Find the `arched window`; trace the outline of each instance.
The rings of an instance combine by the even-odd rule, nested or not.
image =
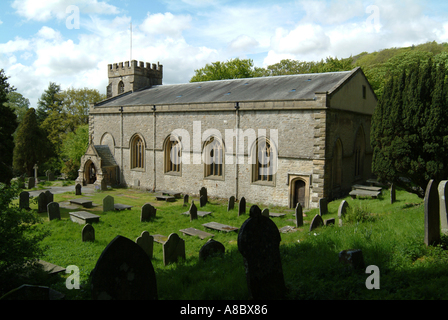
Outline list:
[[[144,168],[144,143],[142,138],[138,135],[137,135],[132,139],[131,144],[131,169],[137,168],[142,169]]]
[[[118,85],[118,94],[121,94],[125,92],[125,87],[123,81],[120,81]]]
[[[223,177],[223,160],[224,160],[222,143],[216,138],[212,136],[206,141],[203,152],[203,159],[205,167],[205,177]]]
[[[180,173],[181,169],[181,145],[177,137],[171,135],[166,141],[164,151],[164,168],[165,173]]]
[[[276,164],[276,155],[274,151],[273,147],[268,139],[264,138],[259,138],[256,142],[252,151],[253,158],[252,159],[252,182],[261,182],[269,184],[273,184],[275,180],[274,177],[275,173],[274,169]]]

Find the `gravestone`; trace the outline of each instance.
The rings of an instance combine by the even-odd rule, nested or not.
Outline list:
[[[327,219],[324,221],[324,225],[327,226],[335,224],[335,218],[329,218],[331,219]]]
[[[302,207],[300,203],[297,203],[297,205],[295,209],[296,221],[296,227],[304,226],[303,225],[303,218]]]
[[[190,221],[192,221],[198,219],[197,208],[195,205],[193,199],[191,202],[190,210],[189,208]]]
[[[310,225],[310,229],[309,230],[310,232],[316,228],[324,225],[324,222],[322,218],[319,214],[316,214],[316,215],[313,219]]]
[[[48,189],[45,193],[47,204],[53,202],[54,202],[54,196]]]
[[[41,192],[38,197],[38,213],[43,213],[47,211],[47,204],[48,206],[46,194],[43,192]]]
[[[228,202],[227,212],[228,211],[233,210],[234,208],[235,198],[236,197],[233,196],[229,197]]]
[[[24,191],[20,193],[19,198],[19,207],[20,209],[24,209],[28,210],[30,209],[29,204],[29,199],[30,195],[29,192]]]
[[[100,216],[93,214],[89,212],[84,211],[80,211],[78,212],[71,212],[69,213],[71,221],[81,224],[83,224],[99,222]]]
[[[100,183],[100,187],[101,191],[107,191],[107,181],[103,178]]]
[[[278,228],[272,220],[263,216],[259,207],[254,205],[250,210],[250,217],[242,225],[238,235],[238,250],[242,254],[244,261],[247,282],[250,299],[262,300],[270,300],[281,299],[285,298],[286,288],[283,275],[279,246],[281,239]]]
[[[262,210],[261,214],[264,216],[269,218],[269,210],[270,209],[266,208]]]
[[[48,182],[49,181],[53,181],[55,180],[54,175],[54,173],[52,171],[48,170],[47,170],[46,174]]]
[[[31,189],[35,187],[35,179],[31,177],[29,177],[28,179],[27,177],[26,186],[27,189]]]
[[[82,188],[81,184],[77,183],[79,184],[76,184],[75,189],[75,195],[82,195],[81,188],[82,190]]]
[[[392,205],[395,201],[396,203],[396,191],[394,183],[391,184],[390,193],[390,202]]]
[[[92,300],[158,300],[156,278],[153,266],[151,260],[142,248],[133,241],[122,236],[117,236],[106,247],[99,258],[94,269],[91,274],[91,292]]]
[[[143,231],[139,237],[137,238],[135,242],[143,249],[150,259],[154,258],[153,257],[153,249],[154,237],[150,235],[148,231]]]
[[[103,199],[103,212],[112,211],[116,210],[115,209],[114,204],[114,198],[111,196],[109,195],[104,198]]]
[[[183,200],[184,198],[184,201],[183,206],[187,206],[187,205],[189,202],[189,195],[187,194],[185,194]]]
[[[47,205],[47,210],[49,221],[51,221],[57,219],[61,220],[60,212],[60,208],[59,203],[55,202],[52,202]]]
[[[205,206],[207,201],[206,202],[206,197],[203,195],[201,195],[200,198],[199,203],[200,201],[200,207],[204,207]]]
[[[244,197],[242,197],[239,202],[238,207],[238,216],[242,216],[241,215],[246,213],[246,201]]]
[[[322,216],[326,214],[328,214],[328,206],[326,198],[322,198],[320,199],[319,200],[319,212],[320,216]]]
[[[439,209],[441,228],[441,232],[444,234],[448,234],[448,215],[447,208],[448,192],[447,183],[448,185],[448,180],[445,180],[440,182],[438,187],[439,199]]]
[[[140,221],[143,222],[148,222],[155,218],[157,209],[153,207],[150,203],[147,203],[143,205],[141,211],[141,216]]]
[[[359,270],[361,271],[365,270],[365,266],[363,257],[362,250],[358,249],[353,249],[351,250],[344,250],[339,253],[339,261],[344,264],[355,270]]]
[[[440,243],[440,225],[439,204],[438,183],[434,180],[430,180],[427,185],[425,193],[424,206],[424,218],[425,232],[424,241],[427,246],[434,245]]]
[[[212,239],[209,239],[201,248],[199,252],[199,260],[205,260],[212,255],[223,254],[225,253],[225,249],[224,245],[220,242],[216,241]]]
[[[171,263],[176,263],[178,259],[179,258],[186,259],[185,252],[185,241],[179,237],[176,233],[171,233],[173,234],[170,234],[167,240],[163,245],[163,261],[165,266],[166,266]]]
[[[208,202],[207,189],[204,187],[203,186],[200,190],[200,194],[199,192],[200,197],[203,196],[204,196],[204,199],[203,200],[205,204],[204,205]],[[201,207],[203,206],[202,203],[200,203]]]
[[[345,200],[343,200],[340,205],[338,209],[338,214],[339,226],[342,226],[343,222],[343,218],[345,215],[349,206],[348,202]]]
[[[91,224],[87,224],[83,227],[82,232],[82,242],[94,242],[95,240],[95,232],[94,228]]]

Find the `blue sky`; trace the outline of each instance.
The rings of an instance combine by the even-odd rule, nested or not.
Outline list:
[[[225,61],[236,57],[253,59],[256,66],[263,67],[287,58],[309,61],[317,61],[329,56],[342,58],[358,54],[364,51],[371,52],[385,48],[409,46],[430,41],[448,42],[448,1],[342,0],[313,1],[295,0],[257,1],[237,0],[161,0],[155,1],[123,0],[2,0],[0,6],[0,66],[10,78],[9,82],[36,107],[37,100],[50,82],[56,82],[64,89],[85,87],[98,89],[101,93],[105,93],[107,84],[107,64],[130,60],[130,22],[133,26],[133,41],[132,60],[164,64],[164,84],[185,83],[193,76],[194,70],[214,61]]]

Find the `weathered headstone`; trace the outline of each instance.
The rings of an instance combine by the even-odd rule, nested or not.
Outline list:
[[[200,207],[201,207],[205,206],[208,201],[207,190],[205,187],[202,187],[200,190]]]
[[[338,214],[339,226],[342,226],[343,222],[343,218],[345,215],[349,206],[348,202],[345,200],[343,200],[340,205],[338,209]]]
[[[329,218],[331,219],[327,219],[324,221],[324,225],[327,226],[335,224],[335,218]]]
[[[29,177],[28,179],[27,177],[26,183],[26,187],[27,189],[31,189],[35,187],[35,179],[31,177]]]
[[[282,299],[285,297],[286,289],[282,268],[279,246],[281,239],[278,228],[272,220],[261,215],[261,209],[255,205],[250,208],[250,217],[242,225],[238,235],[238,249],[243,256],[247,282],[250,299],[263,299],[267,300]]]
[[[322,216],[326,214],[328,214],[328,206],[326,198],[322,198],[320,199],[319,200],[319,212],[320,216]]]
[[[48,170],[47,170],[46,174],[48,181],[53,181],[55,180],[54,175],[54,173],[52,171]]]
[[[29,192],[24,191],[20,193],[19,198],[19,208],[22,209],[26,209],[26,210],[30,209],[29,204],[29,199],[30,195]]]
[[[438,244],[440,241],[440,223],[439,204],[438,183],[434,180],[430,180],[427,185],[425,193],[424,206],[424,218],[425,232],[424,241],[427,246]]]
[[[316,214],[316,215],[313,219],[310,225],[310,229],[309,230],[310,232],[316,228],[324,225],[324,222],[322,218],[319,214]]]
[[[241,198],[238,205],[238,216],[240,216],[246,213],[246,201],[244,197],[241,197]]]
[[[57,219],[61,220],[60,212],[60,208],[59,203],[55,202],[52,202],[47,205],[47,210],[49,221],[51,221]]]
[[[101,191],[107,191],[107,181],[103,178],[100,183],[100,187]]]
[[[114,204],[114,198],[111,196],[109,195],[104,198],[103,199],[103,212],[112,211],[116,210],[115,209]]]
[[[82,195],[82,191],[81,193],[82,188],[81,184],[77,183],[79,184],[76,184],[75,189],[75,195]]]
[[[163,245],[163,261],[165,266],[171,263],[176,263],[179,258],[186,259],[185,252],[185,241],[179,237],[176,233],[171,233],[173,234],[170,234],[167,240]]]
[[[439,209],[441,228],[441,232],[444,234],[448,234],[448,214],[447,210],[448,190],[448,180],[444,180],[439,183],[438,189],[439,197]]]
[[[150,235],[148,231],[143,231],[139,237],[137,238],[135,242],[143,249],[150,259],[154,258],[153,257],[153,249],[154,237]]]
[[[54,202],[54,195],[48,190],[46,191],[45,192],[45,193],[47,204],[53,202]]]
[[[296,227],[304,226],[303,225],[303,216],[302,207],[300,203],[297,203],[297,205],[295,209],[296,221]]]
[[[153,266],[151,260],[142,248],[133,241],[122,236],[117,236],[108,245],[101,254],[91,275],[91,290],[92,300],[158,300],[156,278]]]
[[[87,224],[83,227],[82,232],[82,242],[94,242],[95,240],[95,232],[94,228],[91,224]]]
[[[230,198],[229,196],[228,202],[228,206],[227,211],[233,210],[234,208],[235,198],[236,197],[232,196]]]
[[[358,249],[353,249],[351,250],[344,250],[339,253],[339,261],[344,264],[348,265],[351,268],[355,270],[365,270],[365,266],[363,257],[362,250]]]
[[[269,210],[270,209],[266,208],[262,210],[261,214],[264,216],[269,218]]]
[[[147,203],[143,205],[141,211],[141,216],[140,221],[143,222],[148,222],[155,218],[156,216],[157,209],[153,207],[150,203]]]
[[[198,219],[197,207],[195,205],[193,199],[191,202],[190,210],[189,208],[190,221],[192,221]]]
[[[47,211],[47,207],[48,203],[47,202],[47,198],[44,192],[41,192],[38,197],[38,213],[43,213]]]
[[[225,249],[224,245],[220,242],[216,241],[212,239],[209,239],[201,248],[199,252],[199,260],[206,260],[209,256],[219,254],[223,254],[225,253]]]
[[[390,203],[392,204],[396,202],[396,191],[394,183],[391,184],[390,193]]]
[[[187,205],[189,202],[189,195],[187,194],[185,194],[183,200],[184,198],[184,201],[183,206],[187,206]]]
[[[200,207],[204,207],[206,204],[206,198],[203,194],[202,196],[201,194],[199,202],[200,203]]]

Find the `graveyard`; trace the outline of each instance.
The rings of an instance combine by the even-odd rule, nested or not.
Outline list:
[[[59,204],[59,216],[49,221],[50,213],[40,212],[43,223],[36,227],[51,230],[51,235],[44,239],[42,244],[48,247],[42,260],[63,268],[73,265],[79,267],[81,289],[66,289],[66,280],[69,275],[62,272],[48,277],[43,284],[63,294],[67,300],[92,300],[91,285],[91,274],[106,247],[119,235],[133,241],[147,241],[148,234],[154,238],[151,260],[157,282],[157,296],[159,300],[248,300],[250,295],[247,283],[243,256],[239,249],[239,231],[244,226],[248,227],[247,221],[253,204],[248,202],[244,213],[239,210],[240,201],[236,201],[233,209],[229,209],[228,199],[208,198],[206,203],[199,198],[199,194],[189,196],[186,204],[183,197],[161,200],[156,198],[161,194],[133,189],[110,189],[77,195],[75,191],[53,195],[52,201]],[[293,209],[278,207],[260,207],[260,215],[268,216],[269,228],[278,244],[283,278],[277,274],[272,279],[278,279],[278,288],[286,288],[282,299],[301,300],[354,299],[448,299],[448,294],[444,288],[448,280],[446,265],[448,258],[446,247],[448,240],[442,233],[439,245],[425,246],[424,201],[400,189],[396,190],[395,202],[391,204],[389,191],[386,187],[378,197],[348,197],[329,202],[325,213],[319,209],[303,210],[303,225],[297,227]],[[339,262],[339,252],[355,249],[362,251],[364,265],[361,269]],[[365,266],[376,265],[380,271],[380,289],[367,290]],[[164,244],[174,238],[184,250],[184,256],[169,262],[168,253],[164,254]],[[206,259],[200,258],[200,252],[205,252],[204,246],[210,238],[226,250],[223,254],[216,253]],[[87,224],[71,219],[73,213],[85,212],[99,219]],[[126,209],[103,211],[103,200],[112,197],[115,204],[125,205]],[[338,209],[344,199],[348,205],[347,212],[343,220],[338,224]],[[150,204],[154,212],[143,219],[142,207]],[[72,199],[87,199],[91,201],[91,206],[83,206]],[[30,209],[38,211],[38,202],[32,198],[29,202]],[[277,239],[276,229],[282,230]],[[310,231],[310,226],[315,224],[315,228]],[[185,214],[191,211],[195,214]]]

